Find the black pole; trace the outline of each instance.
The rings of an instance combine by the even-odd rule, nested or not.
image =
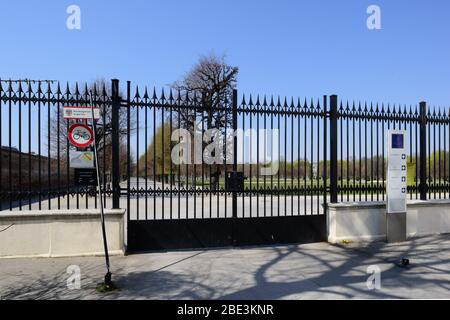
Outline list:
[[[237,91],[235,88],[232,93],[232,118],[233,136],[233,166],[232,164],[233,169],[233,173],[232,199],[232,215],[233,219],[232,226],[232,245],[238,245],[238,241],[236,235],[237,235],[236,231],[237,209],[237,189],[236,191],[237,185],[236,181],[237,173],[237,138],[236,134],[237,126]],[[224,138],[227,139],[227,137]]]
[[[323,185],[324,205],[324,206],[326,210],[327,202],[327,147],[328,149],[327,143],[328,139],[327,132],[327,97],[325,94],[323,97],[323,142],[324,140],[323,149],[323,181],[324,187]]]
[[[112,131],[112,196],[113,194],[112,208],[116,209],[120,208],[119,202],[120,198],[120,186],[119,157],[119,111],[120,107],[119,86],[119,80],[115,79],[112,79],[112,115],[111,119]]]
[[[237,90],[235,89],[233,90],[232,99],[232,116],[233,136],[234,134],[233,141],[233,171],[236,176],[237,168],[237,137],[236,133],[237,129]],[[232,192],[232,210],[233,218],[237,218],[237,196],[236,183],[235,185]]]
[[[96,122],[94,112],[94,108],[92,98],[92,91],[90,91],[90,99],[92,118],[92,124],[94,152],[94,159],[96,167],[97,186],[100,203],[101,216],[102,234],[104,247],[106,268],[107,268],[107,272],[104,279],[106,285],[111,285],[112,281],[111,279],[112,275],[110,271],[110,265],[108,247],[106,233],[104,211],[104,206],[101,187],[100,180],[99,166],[97,145],[96,134]]]
[[[419,120],[420,126],[420,159],[419,157],[420,165],[420,181],[419,186],[420,196],[420,200],[427,200],[427,177],[426,172],[427,168],[426,163],[426,147],[427,149],[426,140],[427,136],[426,135],[427,120],[426,111],[426,102],[420,102],[420,108],[419,113],[420,111],[419,117],[420,116]]]
[[[337,95],[331,95],[330,98],[330,203],[338,203],[338,167],[337,154],[338,156],[337,148],[338,140],[337,142],[338,132],[338,111],[337,113],[338,106],[337,99]]]

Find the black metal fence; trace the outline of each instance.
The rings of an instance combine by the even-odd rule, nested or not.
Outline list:
[[[331,131],[331,146],[337,149],[331,151],[331,172],[332,182],[330,191],[332,199],[342,202],[349,201],[385,201],[386,168],[385,137],[387,130],[392,129],[407,130],[407,162],[411,169],[407,191],[410,199],[448,199],[450,195],[450,187],[449,174],[450,167],[449,144],[448,138],[450,134],[450,111],[437,108],[427,110],[426,103],[422,102],[415,106],[358,103],[343,101],[338,104],[337,97],[331,96],[331,110],[337,110],[335,115],[331,112],[330,119]]]
[[[132,94],[128,83],[126,104],[128,124],[127,136],[128,156],[132,155],[131,146],[138,156],[134,161],[128,160],[127,177],[122,189],[127,198],[127,207],[133,220],[196,218],[269,217],[323,214],[321,203],[326,201],[326,178],[311,163],[318,162],[326,156],[325,122],[326,116],[322,103],[327,103],[325,97],[323,102],[303,102],[270,97],[243,97],[239,102],[236,90],[221,103],[213,107],[202,104],[202,96],[194,93],[184,94],[170,90],[160,92],[136,89]],[[172,132],[181,129],[187,130],[193,140],[196,132],[203,140],[200,144],[201,153],[199,157],[181,165],[171,161],[171,149],[182,141],[179,137],[176,141],[171,140]],[[223,138],[219,157],[215,154],[215,164],[208,164],[205,153],[208,143],[203,137],[208,129],[217,130]],[[276,168],[268,174],[266,170],[268,165]],[[241,135],[229,136],[234,132],[240,131]],[[238,176],[233,176],[233,172],[239,172]]]
[[[413,182],[408,188],[409,199],[445,199],[450,197],[450,113],[438,108],[427,110],[425,103],[415,106],[356,103],[338,100],[337,96],[324,97],[314,101],[264,96],[243,96],[238,100],[237,90],[214,110],[205,105],[201,95],[167,90],[157,94],[155,90],[137,89],[132,93],[129,81],[123,94],[117,81],[82,86],[40,81],[2,81],[0,85],[0,210],[92,208],[99,205],[92,189],[74,184],[73,170],[68,166],[70,145],[67,139],[68,120],[63,119],[62,108],[67,105],[80,106],[93,104],[101,109],[101,118],[98,122],[98,140],[101,183],[107,207],[133,208],[131,220],[150,219],[234,217],[266,217],[323,214],[322,203],[353,201],[385,201],[386,160],[385,149],[385,135],[388,129],[406,129],[408,134],[408,160],[414,172]],[[204,133],[206,129],[216,129],[228,138],[230,131],[254,129],[239,143],[236,136],[223,141],[223,153],[218,164],[205,164],[203,151],[199,162],[188,164],[176,164],[171,161],[171,151],[182,139],[170,140],[175,129]],[[270,175],[260,173],[269,161],[278,169]],[[208,145],[204,140],[199,148],[204,149]],[[233,171],[244,174],[229,176]],[[272,132],[270,136],[260,130]]]
[[[70,146],[67,136],[70,121],[63,119],[63,106],[81,106],[90,105],[90,90],[93,90],[93,103],[101,109],[102,116],[98,123],[98,134],[100,138],[98,142],[100,167],[102,172],[102,187],[104,191],[104,200],[109,199],[112,193],[110,182],[113,131],[110,119],[112,103],[109,86],[86,85],[80,89],[77,83],[72,87],[51,81],[10,81],[0,81],[0,192],[0,210],[47,209],[64,209],[98,207],[98,203],[92,188],[74,185],[74,171],[69,167],[69,154]]]

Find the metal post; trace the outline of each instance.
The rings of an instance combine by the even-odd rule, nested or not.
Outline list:
[[[120,189],[119,154],[119,111],[120,107],[119,86],[119,80],[115,79],[112,79],[112,115],[111,119],[112,133],[112,190],[113,197],[112,206],[113,209],[119,209]]]
[[[426,147],[427,149],[426,140],[426,128],[427,124],[426,107],[426,102],[420,102],[420,108],[419,113],[420,111],[419,117],[420,116],[419,120],[420,126],[420,154],[419,158],[420,164],[420,179],[419,186],[420,196],[420,200],[427,200],[427,179],[426,168],[427,170],[426,161]]]
[[[110,266],[109,255],[105,225],[104,206],[101,187],[100,178],[97,143],[96,136],[96,120],[94,114],[94,107],[92,97],[93,95],[91,90],[90,93],[90,100],[92,119],[93,143],[94,155],[94,159],[96,167],[97,188],[97,192],[100,202],[101,223],[102,227],[102,234],[104,247],[105,257],[107,272],[104,279],[106,285],[112,285],[112,275],[110,271]]]
[[[233,90],[232,101],[232,114],[233,136],[234,134],[233,141],[233,172],[236,173],[237,171],[237,138],[236,134],[237,128],[237,90],[235,89]],[[236,191],[234,187],[233,189],[232,196],[232,212],[233,218],[237,218],[237,189]]]
[[[323,100],[323,140],[324,144],[323,145],[323,183],[324,185],[323,189],[324,200],[324,207],[326,211],[327,201],[327,147],[328,149],[327,143],[328,139],[327,132],[327,97],[328,96],[324,95]]]
[[[338,167],[337,154],[338,156],[337,148],[338,140],[337,142],[338,132],[338,111],[337,95],[331,95],[330,98],[330,203],[338,203]]]

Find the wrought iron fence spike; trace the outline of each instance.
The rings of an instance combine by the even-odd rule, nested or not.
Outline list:
[[[348,112],[350,111],[350,105],[348,100],[346,100],[346,104],[345,111]]]
[[[244,106],[246,106],[246,103],[245,94],[243,94],[241,105]]]
[[[273,97],[273,95],[271,95],[270,103],[270,107],[273,108],[275,105]]]
[[[148,90],[146,85],[144,91],[144,96],[143,97],[144,99],[148,99],[149,98],[148,94]]]
[[[284,99],[283,108],[286,109],[288,108],[287,98],[285,95]]]
[[[69,84],[67,81],[66,84],[65,95],[71,95],[70,88],[69,89]],[[40,87],[38,83],[38,88],[37,92],[39,93]]]
[[[50,82],[47,82],[47,89],[46,93],[49,94],[51,94],[52,93],[51,84]],[[19,83],[20,85],[20,82]]]
[[[80,94],[78,84],[78,82],[76,82],[75,85],[75,96],[79,96]]]
[[[260,107],[261,103],[260,105],[260,98],[258,93],[255,105],[256,107]]]
[[[61,93],[60,83],[58,80],[57,85],[57,89],[56,93],[57,95],[61,95],[62,91]],[[29,88],[28,92],[32,92],[30,91],[31,89],[30,84],[29,83]]]
[[[40,80],[38,83],[37,93],[40,94],[44,93],[42,91],[42,86]],[[67,82],[67,89],[69,85],[68,84]]]
[[[135,99],[139,99],[140,98],[139,89],[137,85],[136,84],[135,96],[134,97]]]

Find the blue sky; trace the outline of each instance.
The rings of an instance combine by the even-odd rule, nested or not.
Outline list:
[[[231,0],[153,1],[104,1],[96,0],[12,1],[0,0],[1,51],[0,74],[2,78],[27,78],[89,81],[99,77],[131,80],[136,84],[162,87],[181,77],[201,55],[213,51],[218,54],[225,53],[229,62],[240,67],[238,87],[240,92],[308,97],[315,98],[334,93],[349,99],[411,104],[426,99],[431,105],[450,106],[450,2],[446,0],[421,1],[417,0],[339,0],[269,1],[257,0],[237,1]],[[367,8],[371,3],[381,6],[382,30],[368,30],[366,26]],[[81,7],[81,30],[66,29],[67,8],[71,3]]]
[[[395,104],[415,105],[423,99],[431,106],[450,108],[450,0],[321,0],[285,1],[250,0],[132,1],[81,0],[13,1],[0,0],[0,77],[4,79],[13,78],[50,79],[87,82],[100,78],[119,78],[124,87],[126,80],[131,80],[134,85],[163,87],[182,77],[201,56],[213,52],[219,55],[225,54],[229,63],[239,67],[238,89],[241,94],[263,94],[318,99],[324,95],[337,94],[344,99]],[[366,25],[368,5],[377,4],[381,9],[382,30],[369,30]],[[67,7],[74,4],[81,8],[81,30],[66,29]],[[12,116],[13,127],[12,146],[18,146],[18,117],[15,111]],[[5,122],[2,128],[2,145],[8,144],[8,127]],[[138,148],[132,148],[139,155],[145,150],[144,139],[140,139]],[[28,121],[25,107],[21,118],[24,123]],[[7,109],[3,109],[3,121],[7,120]],[[24,127],[22,134],[25,140],[28,133]],[[22,148],[27,149],[27,141],[22,142]],[[38,115],[34,109],[32,115],[35,119]],[[40,115],[46,120],[46,110]],[[37,142],[33,141],[32,148],[36,149]],[[133,146],[138,144],[133,136]]]

